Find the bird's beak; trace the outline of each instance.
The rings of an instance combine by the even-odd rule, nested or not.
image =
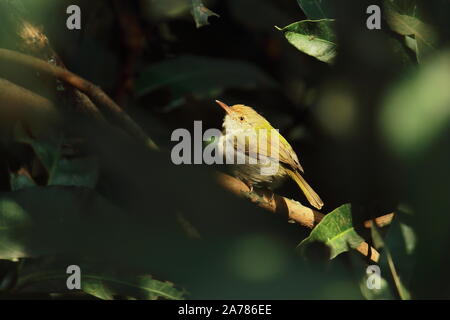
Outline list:
[[[216,103],[220,105],[219,106],[223,108],[228,114],[231,114],[231,110],[229,106],[226,104],[218,100],[215,100]]]

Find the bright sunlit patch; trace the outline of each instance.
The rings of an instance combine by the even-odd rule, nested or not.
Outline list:
[[[450,78],[450,52],[446,52],[423,66],[420,70],[391,91],[387,96],[379,119],[382,137],[392,150],[401,157],[419,156],[433,142],[437,140],[444,130],[449,127],[450,119],[450,92],[449,88]]]

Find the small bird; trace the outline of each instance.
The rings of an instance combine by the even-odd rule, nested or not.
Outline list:
[[[241,153],[245,158],[245,164],[233,163],[231,166],[231,173],[236,177],[247,184],[253,190],[253,186],[260,187],[265,187],[272,190],[278,186],[288,177],[294,180],[303,192],[311,205],[318,209],[322,208],[323,202],[316,192],[313,190],[301,175],[304,171],[295,152],[283,136],[276,130],[272,126],[264,117],[259,114],[251,107],[239,104],[230,107],[217,99],[216,102],[227,112],[223,122],[223,133],[218,142],[219,152],[225,157],[227,150],[226,143],[230,143],[232,150],[237,154]],[[277,171],[268,174],[262,174],[261,167],[276,164]],[[245,138],[245,148],[239,147],[237,143],[239,136],[245,135],[249,137],[251,132],[256,139]],[[278,142],[274,152],[278,152],[278,156],[272,156],[271,143],[273,144],[270,134],[275,134]],[[254,159],[256,154],[258,159],[263,158],[267,161],[265,164],[252,162],[250,161]],[[267,147],[261,147],[261,143],[266,143]]]

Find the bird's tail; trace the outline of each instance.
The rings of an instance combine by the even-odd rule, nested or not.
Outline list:
[[[323,202],[319,196],[306,181],[301,175],[299,172],[288,170],[288,173],[291,178],[296,182],[303,192],[310,204],[316,208],[320,210],[323,206]]]

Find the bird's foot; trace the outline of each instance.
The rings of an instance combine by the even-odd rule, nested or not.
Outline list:
[[[246,184],[249,189],[249,191],[247,192],[252,193],[254,190],[254,188],[252,183],[248,181],[244,180],[243,182]]]
[[[271,189],[265,189],[264,192],[264,196],[267,200],[269,202],[273,202],[275,199],[275,195]]]

